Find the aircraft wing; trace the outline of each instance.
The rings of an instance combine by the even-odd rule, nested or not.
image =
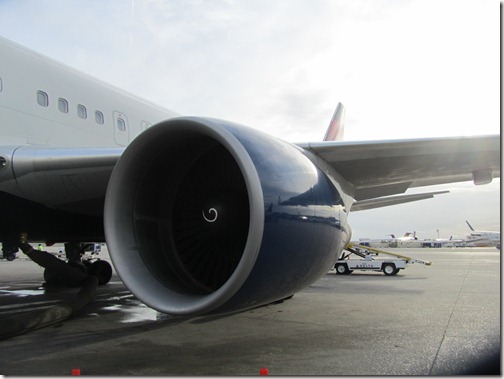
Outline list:
[[[351,208],[352,212],[377,208],[394,205],[417,201],[432,198],[436,195],[442,194],[449,193],[449,191],[438,191],[436,192],[431,192],[425,193],[404,195],[392,196],[388,196],[382,197],[363,200],[354,202]]]
[[[409,188],[473,180],[477,184],[489,183],[493,177],[500,177],[500,135],[490,136],[422,139],[360,142],[319,142],[304,144],[298,144],[301,148],[311,151],[327,162],[355,188],[354,198],[358,201],[373,199],[403,193]]]
[[[297,145],[314,153],[327,162],[355,188],[355,211],[386,206],[428,198],[439,193],[417,194],[391,197],[391,195],[402,194],[409,188],[472,180],[477,184],[487,183],[492,177],[500,177],[500,136],[485,136],[481,137],[466,137],[410,140],[360,142],[316,142]],[[63,210],[86,214],[100,214],[102,207],[90,206],[93,202],[103,200],[111,173],[124,149],[102,148],[76,149],[20,147],[14,148],[2,147],[0,156],[6,157],[5,168],[0,171],[0,190],[21,196],[25,199]]]

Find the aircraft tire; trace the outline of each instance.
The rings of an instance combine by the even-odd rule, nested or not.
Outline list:
[[[88,270],[88,273],[98,278],[98,284],[103,285],[109,282],[112,276],[112,267],[107,261],[97,260],[91,264]]]
[[[45,268],[44,271],[43,276],[45,281],[47,285],[59,285],[61,282],[61,280],[58,274],[53,270]]]

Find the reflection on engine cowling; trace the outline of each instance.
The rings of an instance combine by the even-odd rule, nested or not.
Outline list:
[[[114,170],[107,193],[105,213],[105,229],[111,257],[117,271],[128,288],[142,301],[161,312],[187,316],[238,311],[264,304],[289,296],[312,283],[327,272],[350,237],[350,232],[346,219],[345,207],[340,194],[326,174],[307,158],[299,148],[251,129],[218,120],[197,118],[179,118],[163,122],[142,133],[126,150]]]

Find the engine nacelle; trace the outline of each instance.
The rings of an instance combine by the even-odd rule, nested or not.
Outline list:
[[[120,277],[135,296],[147,305],[164,313],[185,316],[225,313],[248,309],[290,296],[320,278],[334,265],[338,255],[351,236],[341,195],[327,176],[297,147],[252,129],[219,120],[187,117],[167,120],[150,128],[137,137],[126,149],[116,166],[110,180],[105,203],[105,231],[111,258]]]

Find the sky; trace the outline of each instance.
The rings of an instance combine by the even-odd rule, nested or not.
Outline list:
[[[0,35],[146,99],[184,115],[217,117],[250,126],[291,142],[318,141],[322,139],[337,102],[342,102],[346,109],[345,140],[371,140],[500,134],[500,3],[496,0],[255,0],[0,0]],[[500,230],[500,180],[489,185],[476,187],[467,183],[433,188],[451,189],[451,193],[431,200],[350,214],[354,238],[379,238],[415,231],[422,238],[457,236],[468,234],[467,219],[478,229]]]

